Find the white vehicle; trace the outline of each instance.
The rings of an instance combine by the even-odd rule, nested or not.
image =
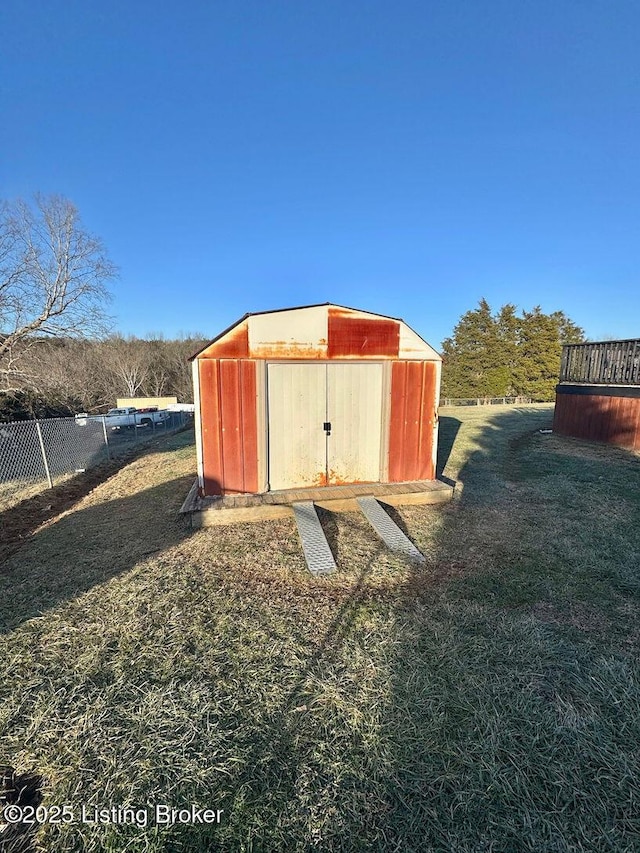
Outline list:
[[[174,404],[167,405],[167,411],[172,412],[182,412],[193,415],[195,412],[195,404],[191,403],[178,403]]]
[[[145,409],[139,410],[134,407],[112,408],[104,416],[98,415],[89,415],[82,413],[76,416],[76,422],[83,427],[89,420],[100,420],[104,417],[107,428],[114,430],[125,428],[146,427],[162,427],[171,416],[167,410]]]

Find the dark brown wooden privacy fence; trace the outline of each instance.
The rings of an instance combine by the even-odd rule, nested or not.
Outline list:
[[[567,345],[563,346],[560,381],[578,383],[624,385],[640,385],[640,339],[625,340]]]

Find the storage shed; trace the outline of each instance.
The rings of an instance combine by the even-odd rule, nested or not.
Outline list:
[[[276,490],[361,483],[396,483],[435,479],[441,356],[402,320],[328,303],[245,315],[192,357],[196,426],[199,496],[265,493]]]

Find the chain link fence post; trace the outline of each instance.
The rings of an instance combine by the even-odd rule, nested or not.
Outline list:
[[[102,419],[103,432],[107,458],[109,461],[111,458],[111,453],[108,438],[106,423],[106,417],[102,415],[101,421]]]
[[[37,435],[42,455],[44,466],[49,488],[53,488],[53,485],[48,462],[44,444],[42,434],[40,423],[36,420],[36,427]]]

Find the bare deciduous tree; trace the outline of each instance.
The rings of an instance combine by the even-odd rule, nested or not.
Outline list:
[[[151,360],[148,342],[131,336],[127,337],[117,335],[109,339],[103,348],[103,355],[105,367],[115,380],[115,387],[122,396],[133,397],[138,396],[147,383],[151,367]]]
[[[7,395],[0,392],[0,418],[46,417],[76,413],[80,411],[101,412],[115,405],[117,398],[124,396],[154,396],[177,395],[179,402],[191,402],[193,398],[191,366],[187,358],[207,343],[200,334],[166,340],[156,334],[152,341],[116,335],[100,340],[84,338],[40,338],[37,345],[25,351],[20,368],[29,378],[22,393]]]
[[[27,351],[40,340],[53,336],[70,337],[105,333],[108,323],[105,308],[109,295],[106,285],[116,274],[116,269],[107,256],[102,241],[83,230],[77,209],[69,200],[59,196],[37,196],[33,206],[22,200],[0,204],[0,379],[5,390],[14,390],[24,384],[25,376],[20,364]]]

